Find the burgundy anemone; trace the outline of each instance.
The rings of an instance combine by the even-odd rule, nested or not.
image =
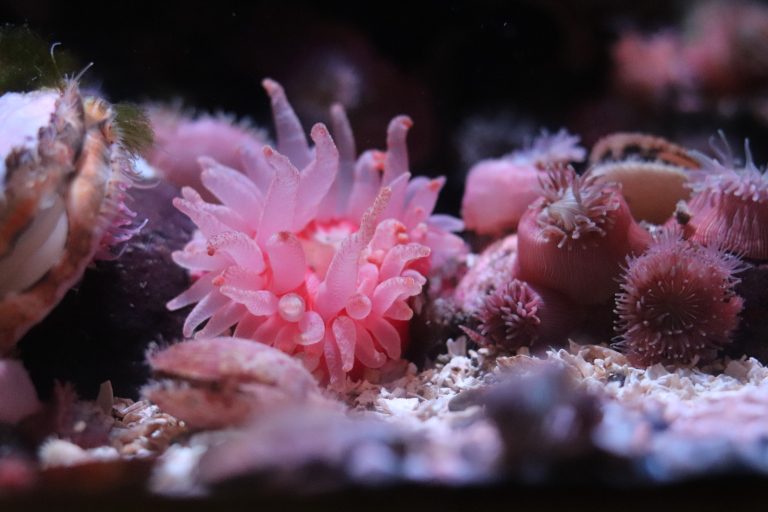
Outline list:
[[[649,365],[657,363],[692,364],[709,361],[731,341],[731,335],[738,325],[743,300],[734,291],[739,280],[734,276],[745,267],[738,258],[723,251],[665,233],[643,255],[629,260],[621,282],[621,291],[616,298],[617,330],[620,340],[617,344],[635,364]]]
[[[768,176],[754,164],[748,142],[745,142],[746,163],[742,166],[737,162],[721,131],[719,145],[714,138],[711,145],[717,154],[717,159],[710,158],[700,153],[695,153],[702,165],[702,169],[693,173],[693,185],[694,195],[688,204],[692,217],[690,222],[695,231],[691,238],[705,245],[715,244],[731,252],[756,260],[768,260]]]
[[[475,316],[479,322],[478,333],[483,341],[511,350],[525,346],[530,347],[535,345],[560,344],[571,329],[578,322],[575,310],[563,297],[556,293],[539,287],[535,287],[517,279],[513,279],[485,297]]]
[[[582,304],[598,304],[608,301],[617,288],[616,278],[620,273],[620,268],[627,255],[640,254],[650,241],[650,234],[635,222],[616,184],[596,182],[594,175],[578,176],[570,166],[550,169],[542,181],[542,197],[532,204],[521,220],[518,232],[518,255],[513,273],[518,278],[562,293],[575,302]]]

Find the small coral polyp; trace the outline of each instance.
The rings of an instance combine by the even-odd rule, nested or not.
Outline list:
[[[207,203],[196,190],[186,187],[173,203],[196,223],[199,230],[183,251],[173,253],[174,260],[198,278],[191,288],[168,303],[170,310],[197,303],[185,321],[184,335],[202,338],[223,334],[234,328],[233,335],[269,344],[301,359],[309,370],[337,387],[356,366],[379,368],[387,361],[400,358],[406,323],[414,314],[406,301],[422,291],[430,265],[464,251],[463,241],[448,231],[461,228],[461,223],[451,217],[431,216],[443,179],[409,178],[405,135],[412,122],[405,116],[396,117],[389,125],[386,152],[366,151],[356,161],[354,141],[344,112],[338,105],[331,110],[337,143],[322,123],[314,126],[310,135],[316,147],[309,148],[302,128],[279,85],[267,79],[264,84],[272,100],[279,150],[265,146],[260,153],[244,161],[244,174],[202,157],[202,183],[222,204]]]
[[[571,328],[579,322],[578,307],[574,307],[556,293],[539,287],[535,287],[517,279],[513,279],[486,297],[476,314],[479,324],[480,341],[498,346],[508,350],[515,350],[521,347],[545,346],[550,343],[557,344],[563,341]]]
[[[746,258],[763,261],[768,259],[768,177],[754,164],[748,143],[745,143],[746,163],[742,166],[738,164],[721,132],[721,145],[712,144],[719,158],[713,159],[699,153],[697,155],[702,164],[702,170],[695,173],[693,185],[694,195],[689,204],[691,223],[695,230],[691,238],[704,244],[716,244],[722,248]]]
[[[462,216],[466,223],[466,227],[482,235],[497,235],[506,231],[514,231],[527,208],[540,195],[539,184],[544,169],[552,165],[581,161],[585,158],[585,150],[578,145],[579,138],[570,134],[563,129],[555,134],[544,132],[527,148],[517,151],[498,159],[481,160],[470,169],[466,183],[466,189],[462,202]]]
[[[513,273],[519,279],[554,290],[581,304],[600,304],[609,300],[616,289],[615,279],[626,256],[641,253],[650,241],[650,235],[634,221],[617,185],[610,183],[598,183],[592,175],[578,176],[571,167],[561,167],[549,170],[546,180],[542,180],[542,197],[532,204],[521,220],[518,232],[518,255]]]
[[[734,293],[738,279],[734,276],[745,267],[738,258],[723,251],[665,233],[645,254],[629,261],[616,302],[617,324],[620,340],[618,344],[635,364],[651,365],[656,363],[693,364],[711,361],[731,340],[731,335],[738,325],[743,299]]]

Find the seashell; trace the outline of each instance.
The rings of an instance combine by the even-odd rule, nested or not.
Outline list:
[[[686,149],[659,137],[638,133],[615,133],[603,138],[594,146],[590,156],[591,173],[597,181],[621,183],[622,193],[635,219],[642,220],[656,224],[662,224],[673,214],[677,201],[689,199],[690,189],[686,186],[689,180],[688,171],[699,168],[700,164]]]

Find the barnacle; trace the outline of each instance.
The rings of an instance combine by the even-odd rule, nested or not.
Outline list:
[[[4,156],[0,166],[0,352],[6,352],[33,325],[45,316],[81,276],[95,255],[108,257],[112,246],[129,238],[139,228],[134,221],[135,214],[125,206],[126,189],[137,177],[133,167],[133,151],[147,139],[138,135],[142,130],[138,117],[120,124],[111,105],[97,97],[81,97],[76,79],[67,81],[60,89],[48,89],[27,93],[8,93],[0,98],[0,153]],[[138,128],[133,134],[124,139],[128,126]]]
[[[374,369],[400,356],[404,340],[404,323],[414,315],[407,298],[420,294],[430,267],[465,250],[461,240],[449,232],[462,226],[452,217],[430,215],[444,179],[410,178],[405,140],[411,121],[405,116],[396,117],[389,125],[386,152],[366,151],[355,161],[354,141],[345,113],[339,106],[331,110],[338,147],[323,124],[316,124],[310,133],[316,148],[310,149],[301,126],[278,83],[266,79],[264,85],[272,100],[279,150],[268,147],[244,160],[245,175],[207,158],[200,158],[202,184],[220,200],[221,204],[206,203],[198,193],[187,186],[174,204],[194,221],[200,230],[184,250],[174,254],[175,261],[199,277],[191,288],[168,303],[170,310],[196,303],[184,326],[184,336],[208,337],[223,334],[233,327],[235,336],[263,342],[302,359],[307,368],[338,386],[357,363]]]

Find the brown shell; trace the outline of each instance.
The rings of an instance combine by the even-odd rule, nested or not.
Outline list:
[[[646,160],[652,160],[688,169],[696,169],[700,168],[699,162],[691,156],[688,150],[661,137],[642,133],[618,132],[601,138],[593,147],[589,159],[590,164],[595,164],[608,160],[625,160],[634,155]]]
[[[635,219],[662,225],[674,213],[676,204],[680,201],[688,199],[690,194],[687,171],[700,168],[699,164],[686,149],[659,137],[637,133],[616,133],[603,138],[594,146],[590,156],[591,167],[589,172],[600,181],[610,181],[620,183],[622,187],[622,193]]]

